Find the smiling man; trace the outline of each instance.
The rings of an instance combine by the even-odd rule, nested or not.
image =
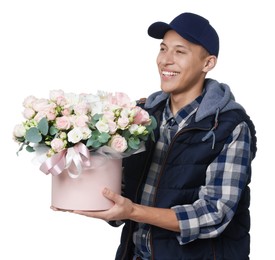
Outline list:
[[[216,66],[219,50],[219,36],[207,19],[192,13],[182,13],[169,23],[159,22],[153,23],[148,30],[149,36],[161,40],[157,63],[160,76],[161,90],[148,97],[145,103],[139,104],[157,118],[158,128],[155,132],[156,141],[147,140],[146,151],[124,159],[124,185],[123,197],[107,189],[103,190],[104,195],[115,203],[110,210],[99,212],[90,212],[76,211],[75,213],[106,220],[114,225],[124,223],[121,238],[121,242],[116,255],[117,260],[141,259],[168,260],[244,260],[249,259],[250,241],[250,216],[249,212],[250,196],[249,185],[251,178],[251,163],[256,153],[256,139],[254,125],[242,106],[235,101],[228,85],[206,77],[207,73]]]

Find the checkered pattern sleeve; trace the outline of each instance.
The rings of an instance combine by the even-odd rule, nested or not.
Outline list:
[[[178,238],[180,244],[185,244],[199,238],[209,238],[218,236],[226,227],[234,216],[242,191],[245,187],[249,178],[247,170],[250,164],[250,132],[246,123],[242,122],[236,127],[227,141],[218,157],[208,166],[206,174],[206,184],[200,188],[199,199],[190,205],[178,205],[171,208],[175,211],[180,227],[180,234]]]

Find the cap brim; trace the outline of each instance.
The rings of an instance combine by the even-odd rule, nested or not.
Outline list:
[[[152,24],[151,24],[148,29],[148,35],[154,38],[159,39],[163,39],[164,36],[167,31],[172,29],[170,25],[166,23],[162,22],[156,22]]]
[[[176,28],[175,28],[169,24],[162,22],[156,22],[149,26],[148,31],[148,35],[154,38],[159,39],[163,39],[167,31],[172,30],[176,31],[180,36],[191,42],[197,44],[201,44],[196,40],[193,37],[187,33],[183,32],[178,32]]]
[[[189,34],[185,32],[178,32],[176,28],[175,29],[172,25],[162,22],[156,22],[149,26],[148,31],[148,35],[154,38],[159,39],[163,39],[166,32],[170,30],[174,30],[176,32],[182,37],[187,40],[195,44],[201,44]]]

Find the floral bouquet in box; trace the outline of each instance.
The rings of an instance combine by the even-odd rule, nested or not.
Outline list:
[[[111,164],[109,169],[97,170],[106,167],[111,161],[119,165],[119,173],[121,170],[121,162],[122,158],[144,150],[144,142],[149,138],[154,138],[153,131],[157,125],[155,119],[123,93],[111,93],[100,91],[96,94],[82,94],[66,93],[60,89],[51,91],[48,99],[29,96],[23,101],[23,113],[25,120],[21,123],[16,125],[13,132],[14,140],[20,144],[18,152],[25,148],[28,152],[35,152],[36,158],[39,158],[40,164],[40,170],[47,174],[51,173],[53,176],[52,190],[63,190],[63,197],[71,196],[78,203],[83,200],[83,196],[76,193],[82,188],[72,187],[64,187],[64,182],[71,182],[75,180],[78,186],[80,182],[87,186],[86,180],[82,180],[85,172],[98,171],[102,174],[109,171],[110,176],[105,177],[112,182],[110,171],[115,171],[115,167]],[[72,209],[85,209],[89,210],[92,209],[83,205],[81,206],[72,206]],[[66,207],[62,205],[63,202],[56,202],[61,204],[60,209]],[[59,200],[52,197],[52,202],[54,205],[54,200]],[[99,193],[104,184],[98,189]],[[70,180],[63,180],[68,176]],[[91,186],[85,188],[92,190]],[[74,193],[69,196],[68,193]]]

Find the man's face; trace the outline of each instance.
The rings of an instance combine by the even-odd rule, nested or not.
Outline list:
[[[175,94],[182,93],[194,88],[199,85],[201,87],[203,81],[206,74],[204,70],[206,62],[207,57],[209,56],[206,50],[202,46],[194,44],[186,40],[179,35],[175,31],[171,30],[166,33],[160,46],[160,51],[157,58],[157,63],[161,79],[161,87],[164,92]]]

